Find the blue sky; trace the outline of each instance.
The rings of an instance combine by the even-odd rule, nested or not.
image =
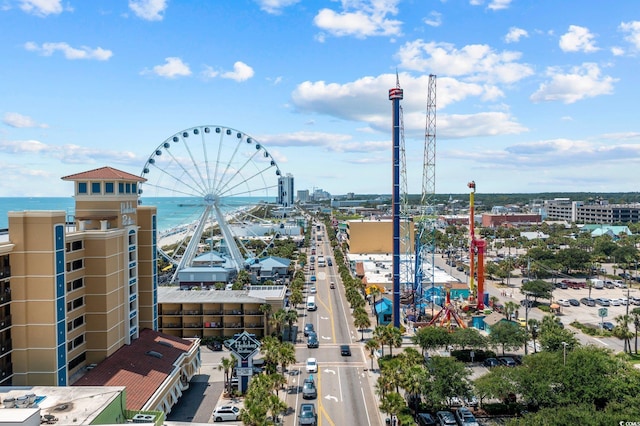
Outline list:
[[[0,166],[3,174],[0,196],[68,196],[72,189],[59,177],[107,165],[138,174],[155,148],[173,134],[198,125],[222,125],[247,133],[266,147],[284,173],[294,174],[297,189],[321,188],[332,193],[391,193],[391,106],[387,91],[396,85],[396,70],[404,93],[403,107],[409,193],[421,192],[428,75],[437,74],[436,193],[466,193],[469,180],[476,180],[478,193],[572,191],[638,191],[635,172],[640,164],[640,133],[637,106],[640,95],[640,9],[636,0],[599,1],[595,0],[536,1],[512,0],[362,0],[324,1],[302,0],[91,0],[0,0],[0,55]]]

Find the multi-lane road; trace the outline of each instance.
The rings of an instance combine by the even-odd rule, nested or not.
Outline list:
[[[318,415],[318,425],[355,425],[362,424],[382,426],[383,422],[378,407],[378,401],[374,393],[374,382],[368,369],[370,360],[363,350],[363,345],[359,340],[360,336],[353,326],[350,307],[344,296],[344,289],[337,272],[335,263],[331,266],[320,267],[315,269],[317,291],[315,298],[317,311],[308,311],[302,306],[298,309],[299,315],[298,329],[303,330],[305,323],[313,323],[319,342],[319,348],[307,348],[306,339],[300,330],[296,346],[296,364],[290,367],[287,376],[288,383],[286,399],[287,405],[294,408],[295,412],[285,417],[284,424],[290,426],[298,424],[298,412],[301,404],[310,402],[314,404]],[[302,395],[302,384],[311,374],[316,382],[318,397],[314,400],[303,400]],[[316,242],[316,257],[320,255],[334,259],[323,225],[321,235],[323,240]],[[318,362],[318,373],[307,373],[305,367],[306,359],[310,357],[316,358]],[[351,349],[351,356],[341,356],[340,345],[348,344]],[[311,285],[308,278],[305,290],[308,296]],[[330,288],[330,281],[336,282],[335,289]]]

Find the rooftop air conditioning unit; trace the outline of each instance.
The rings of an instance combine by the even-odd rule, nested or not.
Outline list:
[[[154,415],[144,414],[136,414],[132,419],[134,424],[135,423],[153,423],[155,418],[155,416]]]

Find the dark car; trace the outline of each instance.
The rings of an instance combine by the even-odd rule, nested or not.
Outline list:
[[[439,411],[436,413],[436,417],[439,421],[441,426],[457,425],[457,422],[453,413],[449,411]]]
[[[327,264],[328,266],[332,266],[333,265],[332,260],[331,258],[327,258]]]
[[[436,420],[431,414],[427,413],[419,413],[417,416],[417,422],[419,426],[437,426],[438,422]]]
[[[302,403],[300,407],[298,418],[298,425],[308,425],[317,426],[317,415],[315,405],[311,403]]]
[[[505,357],[499,357],[499,360],[500,364],[509,367],[514,367],[517,365],[515,360],[511,357]]]
[[[309,323],[306,323],[304,327],[304,335],[305,337],[309,336],[310,331],[311,332],[314,332],[314,328],[313,324]]]
[[[602,325],[602,327],[604,330],[611,331],[614,329],[614,324],[610,322],[603,322]]]
[[[349,345],[341,345],[340,348],[340,352],[342,356],[351,356],[351,351]]]
[[[520,301],[521,306],[525,307],[529,307],[530,308],[535,306],[535,302],[532,300],[524,299]]]
[[[580,301],[576,299],[568,299],[570,305],[573,306],[580,306]]]
[[[221,351],[223,350],[222,343],[218,341],[214,341],[208,344],[207,345],[208,348],[213,351]]]
[[[580,299],[580,302],[585,305],[588,306],[592,307],[596,306],[596,302],[595,299],[587,297],[585,297]]]
[[[307,347],[310,348],[318,348],[319,346],[319,342],[316,333],[313,333],[309,335],[307,342]]]
[[[303,382],[302,395],[303,399],[316,399],[317,397],[317,389],[315,383],[315,382],[312,376],[308,377],[310,378],[305,379],[304,384]]]
[[[485,359],[483,363],[485,367],[490,367],[488,368],[499,366],[501,365],[497,358],[488,358],[486,359]]]

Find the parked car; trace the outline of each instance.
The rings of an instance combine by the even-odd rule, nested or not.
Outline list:
[[[332,260],[331,258],[327,258],[327,264],[328,266],[332,266],[333,265]]]
[[[317,426],[317,415],[315,405],[311,403],[304,403],[300,405],[298,417],[298,425],[301,426],[303,425],[308,426]]]
[[[610,305],[613,306],[621,306],[621,303],[619,299],[611,299],[610,301]]]
[[[306,372],[309,373],[317,373],[318,371],[318,363],[316,358],[308,358],[306,361]]]
[[[568,299],[569,302],[571,306],[580,306],[580,301],[576,299]]]
[[[483,365],[490,368],[493,367],[500,366],[500,362],[495,358],[488,358],[484,360]]]
[[[418,413],[417,418],[417,422],[419,426],[436,426],[439,424],[436,420],[431,414],[427,413]]]
[[[504,357],[499,357],[499,361],[501,365],[509,367],[514,367],[517,365],[516,364],[515,360],[511,357],[502,356]]]
[[[342,356],[351,356],[351,352],[350,347],[349,345],[341,345],[340,348],[340,352]]]
[[[464,405],[468,407],[472,407],[474,408],[478,407],[479,403],[479,402],[476,396],[474,395],[470,395],[464,399]],[[517,359],[516,362],[517,364]]]
[[[567,307],[571,306],[571,305],[568,299],[559,299],[555,302],[557,303],[561,306],[563,306]]]
[[[213,351],[221,351],[223,350],[222,343],[219,341],[214,341],[207,344],[207,348],[208,348]]]
[[[462,407],[455,411],[455,417],[458,422],[459,426],[479,426],[479,424],[474,416],[469,409],[465,408],[466,407]]]
[[[237,421],[239,417],[240,411],[239,407],[229,405],[226,405],[215,408],[212,415],[214,422],[231,421]]]
[[[439,421],[441,426],[450,426],[457,425],[457,423],[454,414],[449,411],[439,411],[436,413],[436,417]]]
[[[580,302],[585,305],[591,307],[596,306],[596,302],[595,299],[587,297],[584,297],[580,299]]]
[[[310,332],[314,332],[314,327],[312,323],[306,323],[304,326],[304,334],[305,338],[307,335],[308,337]]]
[[[311,282],[315,282],[316,280],[316,275],[311,275],[310,280]]]
[[[517,320],[518,324],[522,327],[526,327],[527,326],[527,322],[525,318],[519,317]]]
[[[303,399],[316,399],[317,397],[317,389],[313,377],[308,377],[310,378],[305,379],[304,384],[303,382],[302,395]]]
[[[311,286],[310,289],[310,294],[315,294],[317,293],[317,289],[316,286]]]
[[[610,322],[603,322],[602,325],[602,327],[604,330],[611,331],[614,329],[614,324]]]
[[[605,307],[610,306],[610,300],[607,298],[596,298],[595,300],[596,304],[600,305]]]

